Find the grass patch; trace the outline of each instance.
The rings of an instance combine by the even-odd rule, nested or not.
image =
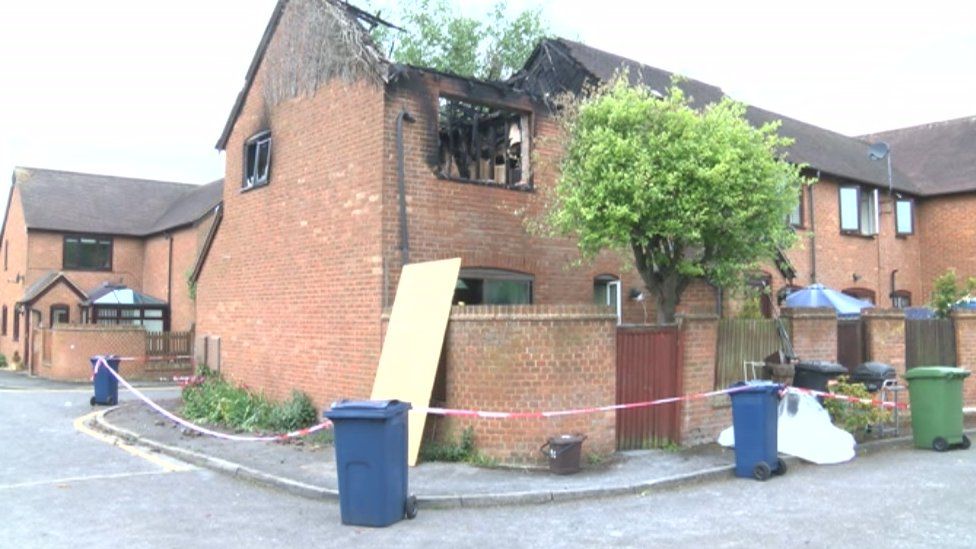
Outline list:
[[[254,393],[244,388],[234,386],[223,379],[219,374],[202,367],[200,375],[195,377],[192,382],[183,388],[182,397],[184,404],[183,413],[186,418],[192,421],[209,423],[243,431],[270,431],[282,433],[311,426],[317,422],[317,413],[308,396],[294,389],[289,400],[279,403],[272,402],[262,395]]]

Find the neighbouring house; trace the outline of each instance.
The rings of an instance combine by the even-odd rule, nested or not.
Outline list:
[[[220,208],[222,180],[203,186],[31,168],[15,168],[0,238],[4,274],[0,288],[0,351],[9,359],[15,352],[21,356],[32,373],[43,375],[49,373],[37,363],[36,332],[67,325],[124,326],[150,332],[191,331],[195,321],[195,308],[188,279]],[[76,357],[83,365],[88,356]]]
[[[518,75],[506,82],[487,82],[390,62],[375,48],[364,27],[382,23],[348,4],[330,0],[278,1],[216,147],[227,153],[222,218],[192,275],[198,289],[196,328],[205,341],[220,341],[209,358],[230,378],[282,398],[295,388],[307,392],[317,404],[369,395],[382,343],[385,310],[391,303],[403,264],[460,256],[462,263],[435,399],[455,407],[476,406],[488,410],[556,409],[615,400],[615,325],[654,318],[652,303],[639,300],[640,278],[623,257],[607,253],[581,266],[573,240],[552,238],[526,229],[546,208],[546,190],[555,184],[560,136],[547,96],[609,79],[620,67],[629,67],[631,78],[663,91],[672,74],[564,39],[544,40]],[[805,191],[790,220],[804,238],[777,265],[755,275],[755,285],[771,288],[767,311],[771,315],[780,289],[820,282],[886,306],[916,304],[926,300],[928,263],[960,265],[966,247],[929,247],[930,238],[953,239],[952,232],[936,228],[936,212],[959,197],[945,195],[940,173],[922,177],[898,157],[899,142],[889,135],[895,162],[889,186],[887,163],[868,158],[869,141],[842,135],[753,107],[748,116],[757,123],[779,119],[783,133],[797,140],[789,152],[819,182]],[[505,461],[531,461],[547,425],[509,429],[491,424],[477,435]],[[734,299],[702,281],[684,293],[681,310],[690,315],[728,313]],[[714,381],[714,351],[696,351],[714,332],[692,327],[682,355],[709,391]],[[612,449],[613,416],[566,420],[559,429],[590,432],[592,448]],[[722,97],[721,89],[691,79],[681,84],[700,106]],[[969,179],[954,190],[963,196],[976,191],[976,180]]]

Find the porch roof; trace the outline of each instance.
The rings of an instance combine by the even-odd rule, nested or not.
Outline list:
[[[91,292],[88,299],[84,304],[87,306],[92,305],[135,305],[164,306],[168,304],[164,301],[159,299],[136,291],[123,285],[111,284],[103,284]]]

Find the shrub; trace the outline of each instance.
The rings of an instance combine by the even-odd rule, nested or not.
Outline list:
[[[838,399],[826,398],[824,405],[835,425],[855,435],[866,430],[870,426],[888,421],[891,415],[890,411],[873,404],[846,401]],[[831,393],[860,398],[875,399],[875,395],[869,392],[863,384],[849,382],[848,376],[840,376],[835,384],[830,388]]]
[[[244,388],[234,386],[203,366],[200,370],[202,376],[194,379],[195,383],[184,386],[182,396],[184,404],[183,413],[189,420],[219,425],[245,431],[268,430],[278,432],[290,431],[310,426],[316,423],[317,419],[316,411],[307,395],[297,390],[293,391],[290,399],[281,403],[273,403],[262,395],[255,394]]]
[[[433,442],[422,445],[421,452],[421,460],[427,462],[431,461],[454,462],[468,462],[474,460],[476,455],[473,428],[468,426],[461,433],[460,440],[456,441],[450,441],[446,443],[439,443]]]

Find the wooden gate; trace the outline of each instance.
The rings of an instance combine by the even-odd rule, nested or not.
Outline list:
[[[641,327],[620,327],[617,331],[617,379],[616,402],[621,404],[647,401],[676,396],[681,392],[682,351],[679,330],[675,327]],[[680,442],[680,403],[617,411],[616,420],[617,450],[643,449]]]
[[[727,387],[733,383],[745,379],[743,368],[744,362],[761,362],[770,355],[781,349],[781,341],[775,319],[721,319],[719,323],[718,342],[716,357],[716,389]],[[752,372],[748,372],[750,379]]]
[[[956,348],[954,324],[951,318],[941,319],[905,319],[905,353],[906,368],[911,368],[919,366],[956,366]]]
[[[840,319],[837,323],[837,361],[850,372],[857,366],[865,361],[866,351],[864,341],[864,331],[862,318],[856,319]]]

